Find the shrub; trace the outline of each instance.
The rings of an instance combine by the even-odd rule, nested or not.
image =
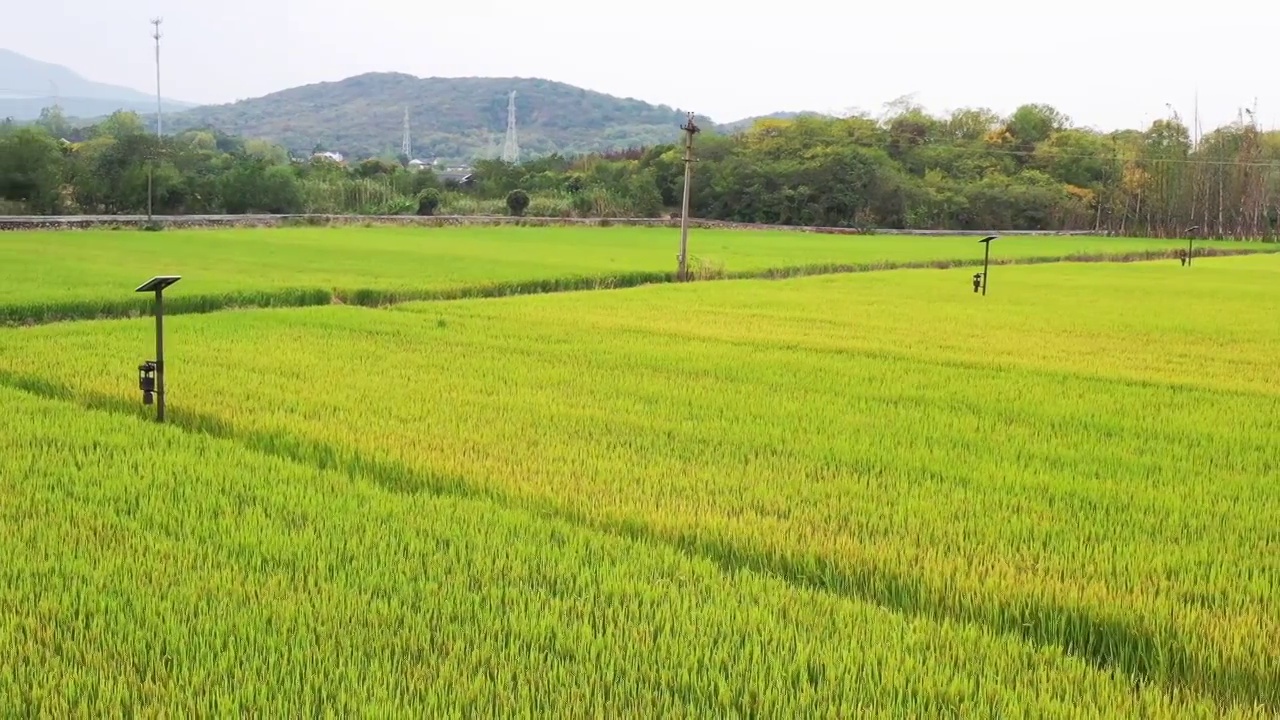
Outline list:
[[[434,215],[441,203],[441,196],[438,190],[433,188],[429,188],[418,194],[417,216],[429,216]]]
[[[519,188],[510,192],[507,197],[506,202],[511,215],[516,216],[522,216],[529,205],[530,199],[527,193]]]

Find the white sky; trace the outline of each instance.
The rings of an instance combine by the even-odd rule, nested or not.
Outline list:
[[[164,96],[195,102],[227,102],[317,81],[336,80],[369,71],[397,71],[422,76],[507,76],[540,77],[698,112],[721,122],[779,110],[882,111],[884,103],[907,94],[936,113],[964,106],[986,106],[1005,114],[1024,101],[1052,103],[1079,124],[1107,129],[1142,126],[1168,114],[1168,102],[1189,121],[1197,89],[1204,130],[1229,121],[1257,99],[1261,125],[1280,128],[1280,84],[1270,82],[1269,44],[1261,36],[1280,24],[1280,3],[1252,0],[1220,0],[1204,6],[1157,0],[1074,0],[1070,2],[920,0],[876,3],[796,0],[781,3],[671,0],[615,4],[582,0],[341,0],[43,0],[36,3],[6,0],[0,30],[0,47],[70,67],[90,79],[152,91],[154,74],[149,18],[163,16],[162,64]]]

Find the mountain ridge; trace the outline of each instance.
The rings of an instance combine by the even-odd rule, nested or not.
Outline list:
[[[153,112],[156,106],[155,96],[132,88],[90,80],[68,67],[30,57],[4,48],[0,48],[0,118],[10,117],[20,121],[35,120],[44,108],[58,105],[67,117],[91,118],[109,114],[117,110],[130,110],[138,112]],[[164,112],[177,112],[195,107],[195,104],[174,100],[163,100]]]
[[[509,92],[516,91],[517,131],[523,156],[619,151],[679,141],[686,113],[679,108],[587,89],[539,77],[436,76],[423,78],[399,71],[380,71],[286,88],[265,95],[218,104],[196,105],[165,99],[165,131],[207,130],[277,143],[298,156],[331,149],[356,160],[368,157],[396,158],[400,155],[405,109],[409,109],[412,154],[418,158],[451,162],[500,157],[505,138]],[[137,112],[154,128],[155,96],[129,88],[90,81],[69,68],[0,49],[0,117],[29,122],[57,103],[65,117],[85,122],[97,121],[118,110]],[[784,112],[719,124],[704,115],[696,116],[702,128],[726,134],[743,130],[759,119],[817,114]]]
[[[685,113],[668,105],[656,105],[634,98],[624,98],[542,78],[518,77],[419,77],[400,72],[369,72],[338,80],[313,83],[230,103],[203,106],[168,117],[165,123],[176,131],[201,128],[277,142],[295,153],[332,149],[354,157],[394,156],[400,153],[405,108],[409,109],[414,155],[455,160],[498,156],[506,134],[508,93],[516,91],[517,132],[522,150],[534,155],[616,150],[677,141]]]

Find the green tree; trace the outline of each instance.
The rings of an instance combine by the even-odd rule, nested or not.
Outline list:
[[[133,112],[123,111],[117,111],[92,128],[90,136],[94,138],[119,138],[147,134],[146,127],[139,115]]]
[[[41,127],[21,127],[16,129],[0,130],[0,198],[24,203],[32,213],[52,213],[57,212],[64,169],[63,154],[58,142]]]
[[[945,124],[947,138],[954,142],[981,142],[993,131],[1001,126],[1000,116],[993,111],[985,108],[965,108],[952,112]]]
[[[35,125],[43,128],[56,139],[65,138],[72,133],[72,128],[62,111],[61,107],[55,106],[43,108]]]
[[[1005,123],[1004,132],[1010,148],[1018,153],[1018,163],[1029,164],[1031,155],[1037,145],[1048,139],[1055,133],[1065,129],[1069,126],[1069,119],[1053,107],[1042,104],[1028,104],[1018,107]]]
[[[225,211],[231,213],[266,213],[287,214],[301,212],[303,207],[302,191],[296,174],[291,167],[272,164],[258,157],[242,156],[235,159],[221,178],[221,195]]]
[[[1103,136],[1087,130],[1069,129],[1056,132],[1035,147],[1032,166],[1067,184],[1082,188],[1099,189],[1111,175],[1110,144]]]

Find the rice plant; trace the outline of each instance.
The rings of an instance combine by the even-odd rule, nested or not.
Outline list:
[[[472,498],[395,493],[370,477],[326,471],[243,445],[237,438],[219,439],[0,387],[0,553],[0,713],[11,716],[359,714],[453,716],[826,716],[1063,714],[1068,711],[1171,717],[1181,712],[1246,716],[1247,712],[1184,692],[1140,689],[1061,652],[1046,651],[973,625],[907,616],[852,599],[725,567],[663,546]]]
[[[69,319],[124,317],[145,311],[147,300],[130,292],[150,274],[183,274],[182,292],[173,294],[171,312],[206,311],[228,307],[306,305],[353,301],[356,296],[421,298],[483,295],[489,286],[518,284],[572,287],[626,285],[626,277],[675,278],[679,231],[665,228],[407,227],[353,228],[297,228],[175,231],[156,233],[118,231],[0,232],[0,263],[6,270],[0,287],[0,324],[27,324]],[[971,238],[844,236],[775,231],[698,230],[691,235],[690,253],[704,270],[698,277],[776,277],[879,269],[904,265],[948,267],[982,260]],[[1002,239],[997,260],[1153,256],[1182,248],[1178,241],[1038,237]],[[1217,243],[1216,249],[1261,249],[1258,243]]]
[[[118,451],[70,421],[32,420],[24,410],[0,438],[19,438],[0,477],[50,478],[33,496],[9,480],[10,518],[69,518],[30,522],[19,539],[47,526],[44,545],[63,548],[56,562],[38,554],[14,568],[72,567],[78,591],[43,612],[98,602],[111,619],[78,623],[131,638],[137,622],[113,599],[133,568],[152,566],[157,589],[178,578],[192,586],[181,602],[249,587],[218,610],[242,629],[207,620],[203,675],[156,675],[189,623],[174,621],[168,635],[141,625],[123,649],[95,656],[97,666],[144,668],[113,685],[114,699],[152,682],[187,688],[164,697],[192,698],[266,647],[248,667],[295,691],[293,703],[394,708],[438,670],[414,670],[480,645],[425,707],[439,712],[544,712],[567,703],[582,714],[624,714],[660,697],[660,714],[1272,715],[1280,708],[1280,568],[1273,529],[1280,525],[1280,384],[1271,368],[1280,351],[1276,256],[1202,260],[1192,274],[1173,264],[1011,266],[1000,269],[1000,290],[981,300],[967,292],[967,269],[694,284],[592,294],[400,305],[395,312],[327,307],[175,317],[170,324],[170,435],[234,444],[238,451],[301,468],[277,510],[255,510],[287,474],[236,466],[239,460],[189,451],[197,461],[95,515],[91,474],[85,486],[69,482],[103,452],[147,482],[162,457],[158,439]],[[133,396],[131,367],[149,351],[147,319],[0,330],[0,384],[125,424],[146,412]],[[615,588],[602,585],[613,571],[593,542],[612,542],[629,572],[655,556],[691,563],[729,583],[745,583],[742,601],[724,588],[642,576]],[[526,580],[572,559],[563,580],[530,582],[531,610],[447,619],[426,608],[503,606]],[[488,527],[499,509],[586,536],[566,542],[531,540]],[[121,536],[118,564],[71,563],[89,542],[62,539],[72,524],[99,539]],[[460,555],[460,570],[422,592],[426,549],[474,548]],[[57,661],[57,619],[38,620],[12,643]],[[139,563],[150,542],[189,542],[188,566]],[[472,541],[432,536],[417,525],[431,518],[490,534]],[[614,610],[645,583],[660,595],[650,614]],[[11,607],[40,608],[35,579],[11,580]],[[237,603],[277,602],[301,615],[236,614]],[[674,634],[677,659],[660,652],[647,627],[684,628]],[[902,648],[904,627],[931,637],[923,656]],[[209,579],[193,568],[228,554],[243,565],[215,566]],[[186,530],[191,517],[220,519],[228,529]],[[382,498],[354,500],[333,483],[351,483]],[[136,591],[161,609],[179,603],[155,590]],[[275,707],[276,694],[218,707]],[[428,501],[479,502],[476,510],[420,505]],[[503,552],[525,553],[520,563],[487,568]],[[68,668],[85,688],[105,673]],[[253,522],[290,529],[277,544]],[[800,594],[794,604],[762,599],[767,592]],[[171,535],[141,511],[166,512]],[[12,611],[5,624],[29,623],[31,609]],[[352,673],[394,678],[375,689]],[[431,649],[404,638],[451,638]],[[211,690],[209,697],[243,698],[241,690]],[[375,536],[381,549],[362,550],[357,538]],[[537,677],[544,685],[522,686],[513,677]]]

